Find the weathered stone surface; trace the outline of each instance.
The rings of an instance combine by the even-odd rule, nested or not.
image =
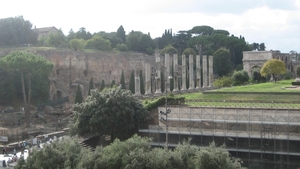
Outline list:
[[[31,48],[22,49],[44,57],[54,63],[54,69],[49,77],[50,81],[50,99],[54,99],[61,97],[69,96],[70,101],[74,100],[77,83],[82,86],[82,94],[87,97],[89,81],[92,77],[96,88],[100,87],[102,79],[104,79],[106,85],[110,85],[113,79],[117,84],[120,82],[122,70],[124,71],[124,75],[126,84],[128,86],[132,69],[136,72],[141,70],[144,71],[145,64],[149,63],[153,68],[155,64],[155,57],[140,53],[126,52],[106,52],[102,51],[94,52],[77,52],[67,49],[53,49]],[[7,49],[0,49],[0,57],[4,56],[10,53],[11,50]]]

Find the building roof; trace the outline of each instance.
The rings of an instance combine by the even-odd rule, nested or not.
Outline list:
[[[50,27],[45,27],[41,28],[37,28],[35,29],[39,31],[37,32],[47,32],[51,30],[52,29],[59,30],[55,27],[54,26]]]

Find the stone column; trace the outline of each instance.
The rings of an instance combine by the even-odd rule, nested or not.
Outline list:
[[[145,94],[151,94],[151,67],[149,63],[146,63],[145,66]]]
[[[213,56],[209,56],[209,87],[213,87]]]
[[[200,55],[197,55],[196,58],[196,89],[201,88],[201,68],[200,59]]]
[[[173,64],[174,72],[173,83],[174,85],[173,84],[174,87],[173,91],[179,91],[178,86],[178,56],[179,55],[175,54],[173,56]]]
[[[194,76],[193,61],[193,55],[189,55],[189,90],[191,90],[195,89],[194,84]]]
[[[140,90],[140,77],[137,75],[135,78],[135,95],[137,96],[141,95]]]
[[[156,85],[156,89],[155,93],[157,93],[157,94],[161,93],[161,61],[160,56],[158,52],[155,53],[156,69],[155,79]]]
[[[187,89],[186,86],[186,56],[184,55],[182,55],[182,89],[180,90],[186,90]]]
[[[207,87],[207,55],[204,55],[203,58],[203,63],[202,61],[203,65],[203,88]]]
[[[168,84],[170,84],[170,79],[168,78],[170,74],[170,58],[169,54],[165,54],[165,73],[164,71],[165,75],[165,84],[166,82],[165,87],[165,92],[170,92],[170,89]]]

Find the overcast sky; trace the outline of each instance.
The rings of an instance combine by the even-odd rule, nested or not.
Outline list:
[[[14,17],[22,15],[25,20],[29,20],[36,28],[54,26],[61,29],[67,35],[70,29],[78,31],[80,27],[85,27],[87,31],[92,33],[101,31],[110,32],[115,32],[122,24],[127,34],[132,30],[150,34],[152,38],[160,37],[164,32],[165,29],[172,29],[174,34],[181,30],[189,30],[196,26],[206,25],[218,29],[223,29],[228,31],[235,36],[243,35],[248,43],[265,43],[267,50],[279,50],[282,52],[287,53],[293,50],[300,52],[300,0],[100,0],[71,0],[53,0],[49,1],[31,0],[8,0],[1,3],[0,18]]]

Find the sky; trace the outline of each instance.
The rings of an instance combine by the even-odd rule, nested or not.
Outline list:
[[[118,28],[122,25],[127,34],[132,30],[150,34],[152,38],[161,37],[166,29],[172,29],[173,34],[183,30],[189,30],[196,26],[206,25],[216,29],[228,30],[230,34],[236,36],[243,36],[248,43],[265,43],[266,50],[279,50],[283,53],[287,53],[293,50],[300,53],[300,0],[100,0],[80,0],[53,0],[49,1],[31,0],[10,0],[1,2],[0,18],[23,16],[25,20],[28,20],[37,28],[54,26],[59,29],[62,29],[66,36],[72,28],[76,33],[82,26],[92,33],[103,31],[108,32],[116,32]]]

